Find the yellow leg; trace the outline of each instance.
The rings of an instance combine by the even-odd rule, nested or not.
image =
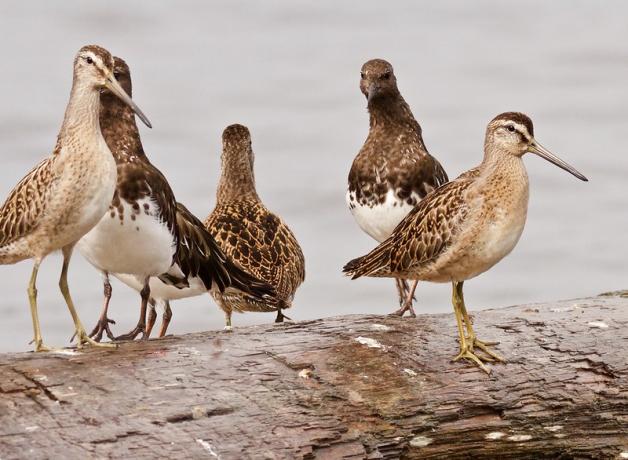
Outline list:
[[[488,348],[499,343],[497,342],[484,342],[478,339],[473,329],[472,323],[467,312],[462,291],[462,283],[460,283],[458,295],[460,299],[460,307],[468,333],[467,341],[469,344],[470,351],[474,351],[474,347],[478,348],[488,355],[490,358],[484,360],[487,361],[496,361],[505,362],[505,359]]]
[[[41,334],[37,305],[37,296],[36,281],[39,268],[41,262],[40,258],[35,260],[28,288],[28,293],[34,333],[34,337],[33,342],[35,346],[35,352],[50,351],[51,349],[43,344],[43,340]]]
[[[75,331],[77,339],[77,348],[82,348],[83,344],[87,343],[93,346],[107,348],[116,348],[118,345],[107,343],[99,343],[89,337],[84,328],[80,320],[73,304],[72,298],[71,298],[67,281],[67,275],[73,248],[71,245],[62,249],[64,259],[59,285],[61,292],[65,300],[75,325]]]
[[[486,367],[480,358],[474,354],[469,342],[465,337],[463,323],[464,302],[462,294],[462,282],[453,282],[452,301],[456,318],[460,343],[460,353],[454,357],[452,361],[457,361],[461,359],[466,359],[474,363],[489,375],[490,373],[490,369]]]

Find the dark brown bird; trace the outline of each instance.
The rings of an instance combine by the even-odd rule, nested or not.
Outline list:
[[[148,159],[143,149],[133,112],[106,91],[101,96],[100,124],[103,136],[117,164],[117,186],[110,208],[97,225],[79,241],[79,249],[86,259],[104,274],[105,302],[101,317],[91,335],[100,340],[104,331],[112,339],[107,313],[111,290],[109,274],[114,274],[141,293],[141,313],[136,328],[117,339],[133,339],[140,334],[146,339],[146,312],[152,289],[153,297],[171,289],[181,296],[201,294],[210,290],[223,291],[228,288],[240,290],[261,301],[271,303],[275,301],[272,287],[247,274],[228,260],[199,220],[178,203],[165,177]],[[115,57],[114,76],[127,93],[131,94],[131,72],[123,60]]]
[[[267,209],[260,199],[256,191],[254,175],[254,158],[249,130],[244,126],[236,124],[226,128],[223,133],[222,173],[218,187],[216,207],[206,220],[205,224],[227,256],[255,276],[273,286],[280,301],[284,303],[283,308],[289,308],[292,304],[295,292],[305,278],[305,265],[303,253],[294,235],[282,219]],[[224,293],[215,292],[211,293],[225,313],[227,330],[231,330],[231,318],[232,312],[256,311],[261,312],[278,311],[276,322],[281,322],[284,317],[280,308],[241,293],[225,291]]]
[[[347,203],[360,228],[381,244],[409,212],[430,192],[448,181],[447,174],[437,160],[429,154],[422,138],[422,130],[399,91],[393,68],[386,60],[374,59],[364,63],[361,72],[360,89],[367,99],[370,122],[369,134],[363,146],[353,162],[348,179]],[[399,295],[400,309],[392,313],[401,316],[408,310],[412,317],[416,316],[412,304],[416,281],[411,290],[406,280],[397,277],[396,282]]]

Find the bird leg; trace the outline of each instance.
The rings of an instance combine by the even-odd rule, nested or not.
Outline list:
[[[473,345],[477,345],[477,340],[474,336],[468,340],[465,336],[463,322],[464,322],[463,317],[466,310],[464,306],[464,300],[462,290],[463,282],[453,282],[452,301],[458,329],[460,344],[460,353],[454,357],[451,361],[457,361],[461,359],[466,359],[474,363],[489,375],[491,371],[489,368],[484,365],[484,362],[491,362],[495,360],[493,358],[479,357],[474,353]],[[471,326],[467,325],[467,331]]]
[[[225,311],[225,324],[224,331],[227,332],[233,332],[231,318],[232,315],[230,310],[229,312]]]
[[[165,307],[164,311],[162,315],[162,321],[160,330],[159,335],[160,338],[165,336],[170,322],[172,317],[172,311],[170,306],[169,301],[165,301]]]
[[[146,317],[148,304],[150,297],[150,287],[149,283],[150,277],[146,277],[143,288],[140,292],[141,300],[141,307],[139,320],[135,328],[126,334],[116,337],[116,340],[134,340],[139,334],[143,334],[141,340],[145,340],[148,338],[147,333]]]
[[[473,352],[475,346],[491,358],[484,359],[490,361],[506,362],[506,360],[498,354],[492,351],[489,347],[496,345],[500,342],[484,342],[478,339],[473,329],[472,322],[467,312],[462,291],[462,283],[460,283],[460,288],[459,297],[461,301],[460,304],[460,310],[463,316],[464,321],[466,325],[468,335],[467,340],[471,351]]]
[[[35,343],[35,352],[52,351],[50,347],[44,345],[41,333],[37,307],[37,297],[36,280],[41,260],[36,258],[35,261],[28,287],[28,292],[29,300],[34,332],[34,337],[31,343]]]
[[[282,309],[278,309],[277,311],[277,315],[275,321],[275,323],[283,323],[285,319],[286,320],[292,321],[292,319],[285,315],[283,313]]]
[[[149,303],[150,305],[146,327],[146,334],[147,338],[150,338],[151,333],[155,323],[156,322],[157,314],[155,306],[155,303],[153,299],[150,299]]]
[[[399,306],[402,307],[404,306],[405,302],[407,296],[405,283],[403,279],[399,278],[395,278],[395,281],[398,294]]]
[[[100,342],[104,332],[110,340],[114,340],[114,336],[110,328],[109,324],[115,324],[115,321],[108,318],[108,310],[110,299],[112,295],[112,288],[109,279],[109,274],[106,272],[103,273],[104,305],[98,321],[96,325],[89,335],[93,339],[98,342]]]
[[[62,249],[64,259],[59,284],[60,289],[71,315],[75,325],[75,333],[77,340],[77,348],[82,348],[85,343],[96,347],[109,348],[115,348],[118,346],[114,344],[103,344],[96,341],[88,336],[79,318],[70,295],[67,279],[69,264],[74,246],[67,246]]]
[[[403,294],[405,300],[401,304],[401,308],[390,314],[392,316],[398,316],[402,317],[406,311],[410,312],[410,317],[415,318],[416,314],[413,308],[413,302],[415,299],[414,293],[418,284],[418,280],[415,280],[411,288],[408,285],[406,280],[398,278],[396,280],[400,296]]]

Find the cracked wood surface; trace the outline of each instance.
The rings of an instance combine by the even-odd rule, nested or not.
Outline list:
[[[625,292],[599,297],[475,312],[476,330],[480,338],[502,342],[495,348],[510,361],[507,365],[494,365],[491,377],[469,364],[449,362],[457,351],[454,314],[422,315],[413,320],[383,316],[349,316],[235,329],[235,333],[207,332],[122,345],[120,349],[46,354],[22,353],[0,355],[0,459],[91,458],[356,459],[397,458],[620,458],[628,449],[628,299]]]

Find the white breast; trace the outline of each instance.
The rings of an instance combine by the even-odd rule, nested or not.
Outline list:
[[[117,211],[112,214],[108,211],[95,227],[80,240],[77,246],[82,255],[93,265],[98,269],[112,273],[122,273],[136,275],[142,277],[159,275],[169,270],[176,247],[174,239],[165,222],[160,221],[156,204],[150,199],[139,200],[139,213],[135,212],[129,203],[122,201],[123,211],[123,219],[121,220]]]
[[[381,204],[372,205],[358,203],[353,192],[347,191],[346,199],[353,216],[361,229],[377,241],[381,242],[388,238],[396,227],[414,207],[405,201],[398,198],[392,189],[389,189],[386,196],[385,201]],[[418,204],[420,197],[413,192],[412,196]]]

